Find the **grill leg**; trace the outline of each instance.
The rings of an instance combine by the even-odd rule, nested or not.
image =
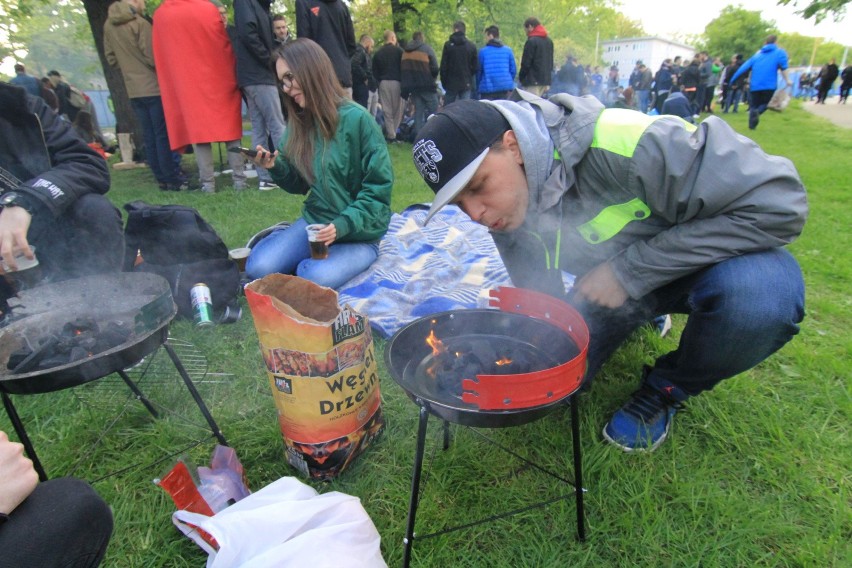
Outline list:
[[[19,440],[24,447],[28,457],[33,462],[33,466],[39,477],[39,481],[47,481],[48,478],[29,438],[17,412],[10,398],[7,393],[3,392],[2,395],[3,403],[8,416],[12,423]]]
[[[580,427],[579,422],[579,393],[575,393],[571,398],[570,403],[572,440],[574,468],[574,481],[576,502],[577,520],[577,533],[580,541],[585,541],[585,530],[584,513],[583,492],[582,469]]]
[[[229,446],[225,438],[209,411],[182,363],[174,350],[166,339],[163,345],[185,384],[211,429],[212,432],[222,446]]]
[[[450,442],[450,427],[448,421],[444,420],[443,425],[443,449],[446,450],[449,448]]]
[[[136,397],[145,407],[154,418],[159,418],[159,414],[148,399],[144,395],[139,388],[130,378],[124,370],[118,370],[117,372]]]
[[[403,541],[404,545],[404,550],[403,567],[408,568],[410,564],[411,552],[413,544],[416,511],[418,507],[421,473],[425,448],[425,441],[428,422],[428,411],[425,406],[421,406],[420,409],[415,458],[412,476],[412,482],[407,524],[405,536]]]

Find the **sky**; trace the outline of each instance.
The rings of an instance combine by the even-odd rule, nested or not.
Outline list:
[[[705,26],[719,15],[724,7],[738,4],[750,11],[760,11],[764,20],[774,20],[781,33],[798,33],[805,36],[822,37],[844,45],[852,45],[852,4],[847,8],[845,18],[836,24],[830,17],[818,25],[813,24],[813,19],[806,20],[794,13],[798,9],[792,5],[778,6],[775,0],[683,0],[621,0],[620,11],[630,18],[640,21],[648,34],[671,38],[676,33],[695,35],[703,33]],[[799,0],[800,8],[808,4],[807,0]]]

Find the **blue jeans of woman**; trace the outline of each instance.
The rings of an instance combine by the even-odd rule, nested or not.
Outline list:
[[[272,232],[255,245],[246,263],[246,272],[249,277],[256,279],[273,273],[294,274],[320,285],[336,289],[355,276],[366,270],[378,257],[378,242],[335,242],[329,248],[328,258],[321,260],[312,260],[305,228],[308,223],[301,217],[288,227]]]
[[[618,309],[609,309],[587,303],[572,301],[585,318],[590,329],[591,339],[588,355],[587,382],[592,379],[601,366],[633,331],[652,320],[655,316],[667,313],[680,313],[689,315],[677,349],[658,358],[647,380],[667,381],[679,387],[690,396],[711,389],[722,380],[732,377],[757,365],[790,341],[799,331],[799,324],[804,316],[804,283],[798,263],[786,250],[779,248],[733,257],[675,281],[636,300],[630,300]]]

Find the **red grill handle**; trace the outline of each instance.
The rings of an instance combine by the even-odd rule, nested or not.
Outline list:
[[[505,312],[521,314],[548,322],[566,333],[580,350],[579,354],[567,362],[552,368],[530,373],[502,375],[477,375],[475,379],[463,379],[462,401],[477,406],[481,410],[502,410],[527,408],[554,402],[570,395],[580,387],[585,374],[589,339],[588,327],[580,314],[569,304],[545,294],[529,290],[510,287],[501,287],[488,291],[491,298],[489,305]]]

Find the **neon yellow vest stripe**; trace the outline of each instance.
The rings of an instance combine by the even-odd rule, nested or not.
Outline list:
[[[625,109],[606,109],[601,114],[597,122],[591,147],[611,152],[631,159],[641,137],[653,122],[662,118],[662,116],[651,116]],[[647,218],[651,213],[647,205],[636,197],[630,201],[605,207],[597,216],[580,226],[578,230],[586,241],[592,244],[602,243],[617,235],[630,222]],[[681,119],[684,128],[693,132],[697,127]]]

